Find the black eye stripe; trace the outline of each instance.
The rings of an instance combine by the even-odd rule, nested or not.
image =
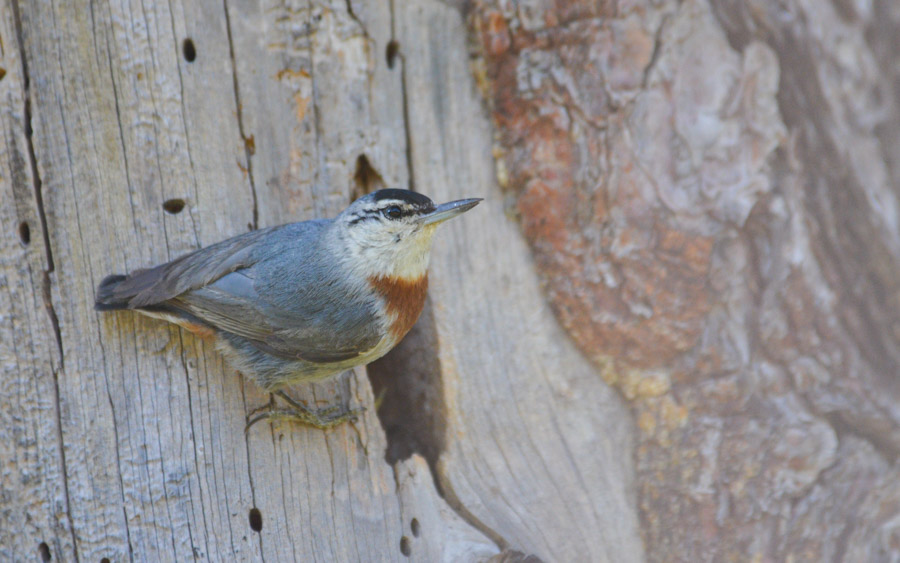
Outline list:
[[[391,221],[418,215],[429,213],[434,210],[434,204],[420,206],[416,205],[411,206],[408,204],[398,202],[376,208],[365,209],[358,212],[348,221],[348,225],[354,225],[366,220],[380,218],[386,219]],[[392,213],[388,213],[392,210],[397,210]]]

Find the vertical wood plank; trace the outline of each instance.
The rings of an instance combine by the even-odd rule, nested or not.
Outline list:
[[[232,436],[242,437],[244,411],[239,380],[233,374],[224,388],[221,360],[188,338],[185,350],[179,330],[131,314],[99,315],[92,310],[94,288],[104,275],[152,265],[245,229],[252,220],[252,194],[239,166],[245,153],[238,130],[230,68],[218,62],[229,58],[223,9],[201,13],[169,12],[170,5],[127,2],[104,4],[35,2],[21,5],[24,44],[34,88],[33,107],[36,151],[56,268],[52,275],[53,303],[59,318],[64,357],[60,378],[60,397],[73,521],[79,556],[86,559],[175,559],[196,556],[252,555],[258,548],[247,525],[246,507],[253,505],[245,452]],[[195,40],[208,56],[189,64],[183,57],[174,21],[198,24]],[[179,215],[165,212],[162,203],[176,197],[187,204]]]
[[[170,325],[130,313],[98,314],[92,308],[95,287],[105,275],[150,266],[252,228],[335,213],[361,192],[381,185],[406,187],[409,180],[402,72],[387,65],[386,50],[396,31],[390,3],[321,2],[288,4],[221,2],[56,2],[45,0],[15,5],[0,28],[1,38],[19,23],[21,43],[2,60],[12,68],[18,55],[27,63],[36,175],[30,178],[24,72],[0,80],[6,143],[2,161],[10,181],[2,182],[4,225],[31,224],[32,241],[25,245],[17,226],[2,233],[3,304],[12,314],[2,317],[4,396],[10,432],[0,484],[13,501],[3,504],[3,529],[25,528],[2,546],[12,559],[45,554],[64,560],[361,560],[464,560],[491,557],[498,546],[448,506],[436,491],[427,465],[418,457],[392,467],[385,461],[386,439],[375,412],[369,383],[361,368],[327,383],[291,391],[312,404],[337,398],[370,408],[359,422],[323,432],[288,424],[259,424],[244,435],[245,415],[269,398],[232,369],[207,344]],[[250,526],[250,509],[262,514],[262,529]],[[44,253],[42,218],[49,238]]]
[[[480,196],[486,200],[459,221],[451,221],[436,238],[432,261],[433,283],[430,290],[445,399],[446,443],[438,461],[438,478],[451,504],[504,546],[549,560],[640,561],[642,557],[633,480],[631,419],[624,405],[558,326],[539,289],[529,251],[515,223],[507,218],[492,159],[490,127],[469,67],[463,20],[455,9],[435,0],[399,9],[397,26],[405,74],[415,183],[439,201]]]
[[[3,140],[0,144],[0,383],[0,542],[0,558],[7,560],[26,557],[33,559],[48,555],[57,559],[72,559],[74,551],[59,430],[56,379],[61,361],[52,320],[44,300],[44,288],[49,289],[46,273],[49,268],[38,197],[40,186],[35,186],[28,134],[30,108],[27,104],[27,79],[19,45],[15,5],[4,1],[0,6],[0,122]]]

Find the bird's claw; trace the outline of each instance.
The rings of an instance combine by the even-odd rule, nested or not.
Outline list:
[[[356,422],[360,414],[365,413],[365,407],[350,409],[341,405],[334,405],[320,409],[312,409],[305,406],[280,391],[275,393],[289,403],[290,408],[278,409],[273,403],[259,408],[250,413],[248,421],[245,427],[245,434],[256,423],[264,419],[279,420],[288,420],[300,423],[320,429],[328,429],[346,422]]]

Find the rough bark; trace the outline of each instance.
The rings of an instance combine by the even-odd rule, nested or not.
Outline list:
[[[632,475],[631,421],[621,401],[569,342],[544,301],[525,241],[503,207],[503,196],[494,178],[490,126],[468,68],[464,20],[459,12],[435,1],[410,6],[385,2],[65,2],[4,0],[0,5],[0,111],[4,134],[0,173],[0,296],[0,557],[5,559],[108,560],[485,560],[493,556],[515,558],[638,560],[642,556]],[[369,408],[361,421],[324,432],[287,424],[257,424],[245,435],[246,414],[269,399],[232,369],[205,343],[171,325],[125,312],[101,315],[92,310],[94,288],[105,275],[155,264],[247,230],[337,212],[356,195],[382,185],[411,186],[439,200],[474,195],[488,198],[467,224],[450,225],[436,243],[429,310],[411,345],[430,341],[408,360],[401,349],[380,364],[380,382],[392,371],[385,404],[406,405],[406,428],[423,423],[428,430],[420,442],[386,439],[364,369],[292,394],[313,403],[335,397]],[[429,382],[427,405],[416,402],[416,378]]]
[[[900,228],[898,146],[900,135],[900,72],[896,63],[900,18],[896,1],[846,2],[692,0],[652,2],[538,2],[473,1],[468,7],[483,92],[490,103],[497,133],[498,177],[510,196],[560,322],[629,402],[639,430],[636,454],[642,532],[650,560],[896,560],[900,555],[897,468],[900,409],[898,322],[900,318]]]

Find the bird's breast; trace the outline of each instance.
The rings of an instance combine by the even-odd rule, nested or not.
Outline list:
[[[369,282],[372,287],[384,300],[386,313],[391,322],[389,330],[394,339],[395,343],[404,337],[416,322],[423,309],[428,286],[428,278],[426,273],[416,280],[408,280],[382,276],[370,278]]]

